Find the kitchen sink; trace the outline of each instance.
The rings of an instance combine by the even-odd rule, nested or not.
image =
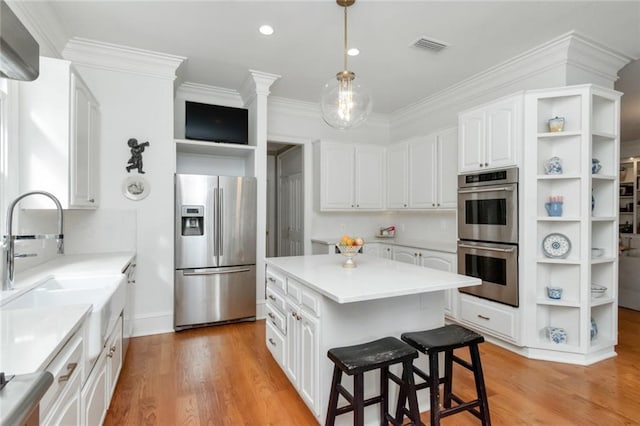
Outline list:
[[[126,279],[124,274],[117,275],[53,277],[2,306],[2,310],[27,309],[42,308],[82,304],[93,305],[89,318],[87,334],[87,360],[95,362],[106,340],[107,334],[117,320],[124,307],[126,298]]]

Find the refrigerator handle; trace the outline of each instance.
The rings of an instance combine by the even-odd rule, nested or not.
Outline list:
[[[219,188],[218,191],[219,202],[218,209],[219,226],[218,227],[218,245],[219,243],[218,252],[218,256],[223,256],[223,248],[224,244],[223,239],[224,233],[223,228],[224,230],[224,223],[223,218],[224,206],[223,202],[224,198],[223,192],[223,188]]]
[[[218,254],[219,247],[218,242],[219,229],[218,228],[218,218],[219,214],[218,203],[218,188],[213,188],[213,210],[212,208],[213,215],[213,234],[215,238],[213,245],[213,251],[214,251],[213,255],[217,258]]]
[[[183,273],[184,276],[189,276],[212,275],[219,275],[232,273],[247,272],[251,271],[251,268],[245,268],[226,269],[222,270],[217,270],[209,269],[211,270],[203,269],[197,269],[188,271],[184,270]]]

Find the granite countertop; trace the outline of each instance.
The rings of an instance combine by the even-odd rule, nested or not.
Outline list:
[[[340,303],[347,303],[425,293],[481,284],[481,280],[471,277],[376,257],[364,254],[359,255],[353,258],[358,267],[350,269],[342,267],[346,257],[329,254],[321,255],[266,258],[266,264],[294,277],[304,284],[334,301]]]
[[[405,238],[395,237],[391,238],[372,236],[364,236],[365,245],[368,243],[382,243],[390,245],[430,250],[453,254],[457,253],[457,246],[456,242],[448,242],[425,240]],[[330,245],[336,244],[340,239],[340,237],[331,237],[327,238],[321,237],[315,237],[310,240],[315,243]]]

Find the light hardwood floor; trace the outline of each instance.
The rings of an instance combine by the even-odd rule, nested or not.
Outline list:
[[[127,357],[104,425],[314,425],[314,419],[264,345],[265,322],[258,322],[212,327],[132,339]],[[526,359],[489,343],[480,345],[492,421],[496,425],[640,425],[640,312],[620,308],[618,357],[586,367]],[[463,396],[472,396],[472,382],[465,371],[455,370],[454,375],[454,389]],[[479,425],[480,421],[466,412],[444,419],[442,425]],[[422,420],[428,425],[428,415],[423,414]]]

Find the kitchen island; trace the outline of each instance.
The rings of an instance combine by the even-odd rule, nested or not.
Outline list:
[[[479,285],[481,281],[475,278],[366,255],[359,255],[354,259],[358,267],[351,269],[343,268],[344,256],[326,255],[267,258],[266,286],[267,304],[266,345],[320,424],[324,424],[333,366],[326,355],[329,348],[356,344],[387,336],[399,337],[402,332],[430,329],[444,325],[444,291],[461,287]],[[378,373],[365,374],[365,398],[373,395],[378,389]],[[377,406],[366,407],[365,416],[367,424],[379,424]],[[418,396],[422,412],[428,410],[428,391],[421,391]],[[337,418],[336,424],[353,424],[352,414],[345,414]],[[353,382],[347,376],[342,384],[351,391]],[[395,401],[396,386],[390,386],[390,400]],[[416,362],[426,369],[426,359],[422,356]]]

